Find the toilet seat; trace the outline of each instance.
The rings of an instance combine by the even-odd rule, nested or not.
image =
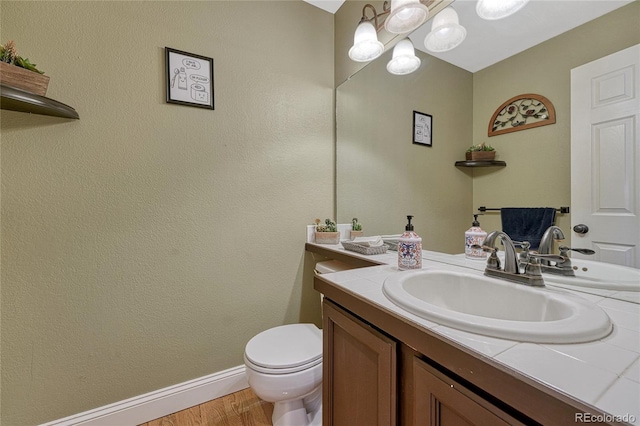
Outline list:
[[[247,366],[256,371],[268,374],[288,374],[311,368],[322,362],[322,332],[314,324],[290,324],[269,329],[260,333],[252,338],[246,345],[244,356]]]

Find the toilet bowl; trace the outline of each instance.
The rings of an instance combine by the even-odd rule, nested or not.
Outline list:
[[[244,360],[249,385],[257,396],[266,401],[274,403],[273,426],[314,426],[322,424],[322,331],[312,324],[292,324],[272,328],[262,332],[252,338],[245,347]]]
[[[264,331],[253,337],[246,345],[244,355],[245,369],[249,384],[256,395],[263,400],[274,403],[274,409],[272,419],[274,426],[321,426],[322,420],[322,331],[312,324],[292,324],[277,327]],[[338,272],[353,268],[351,266],[336,260],[329,260],[316,263],[315,274]]]

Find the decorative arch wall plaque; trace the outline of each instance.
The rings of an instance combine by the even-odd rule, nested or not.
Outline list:
[[[537,94],[523,94],[514,97],[503,103],[494,113],[489,123],[488,130],[488,136],[493,136],[542,126],[556,123],[555,109],[551,102],[545,97]]]

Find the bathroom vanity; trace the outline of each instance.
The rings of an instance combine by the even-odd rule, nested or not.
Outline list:
[[[595,368],[582,370],[569,368],[561,373],[570,376],[580,372],[593,371],[596,377],[593,382],[583,377],[575,377],[577,391],[549,382],[547,377],[539,378],[518,364],[516,345],[524,346],[534,354],[549,350],[548,346],[517,342],[460,332],[435,324],[403,311],[384,297],[381,287],[385,277],[400,273],[394,262],[396,252],[371,257],[345,251],[339,246],[327,246],[307,243],[306,251],[352,264],[359,269],[315,276],[314,288],[325,295],[323,306],[324,347],[323,406],[324,425],[449,425],[476,424],[480,425],[525,424],[559,425],[580,423],[605,424],[637,423],[638,411],[637,393],[640,386],[635,375],[627,377]],[[635,351],[626,351],[625,370],[637,369],[640,348]],[[601,399],[619,399],[623,412],[613,412],[602,408]],[[602,352],[602,345],[598,342],[578,344],[587,352],[592,347]],[[564,366],[543,364],[536,367],[553,371]],[[581,386],[590,386],[595,383],[593,394],[581,393]],[[623,379],[631,388],[631,396],[617,382]],[[424,258],[423,268],[441,264]],[[611,362],[619,362],[618,354],[612,354]],[[548,358],[540,357],[539,363],[549,362]]]

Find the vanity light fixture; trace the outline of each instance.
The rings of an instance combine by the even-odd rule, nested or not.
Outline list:
[[[391,0],[391,8],[390,13],[384,24],[385,29],[390,33],[399,34],[407,33],[416,29],[426,21],[429,15],[429,11],[427,7],[418,0]]]
[[[415,54],[413,43],[408,39],[403,39],[395,45],[393,52],[392,58],[387,65],[387,69],[391,74],[402,75],[410,74],[419,68],[421,61]]]
[[[433,18],[431,31],[427,35],[424,42],[427,49],[432,52],[445,52],[453,49],[462,43],[466,37],[467,32],[465,28],[459,24],[459,20],[457,12],[452,7],[447,7],[439,13]]]
[[[367,62],[377,58],[384,52],[384,46],[378,39],[376,29],[371,21],[365,19],[363,9],[363,20],[359,23],[354,36],[354,44],[350,49],[348,53],[351,59],[357,62]]]
[[[478,0],[476,7],[477,14],[482,18],[488,20],[498,20],[509,16],[515,13],[523,7],[524,7],[529,0]]]
[[[396,34],[408,33],[417,28],[425,22],[430,14],[426,5],[422,3],[428,0],[391,0],[390,5],[388,1],[383,2],[383,11],[378,13],[373,5],[365,4],[362,11],[362,17],[354,35],[354,44],[349,51],[349,57],[353,60],[359,62],[367,62],[377,58],[384,52],[384,45],[377,39],[377,34],[383,27],[389,32]],[[367,8],[373,13],[372,17],[367,17]]]

